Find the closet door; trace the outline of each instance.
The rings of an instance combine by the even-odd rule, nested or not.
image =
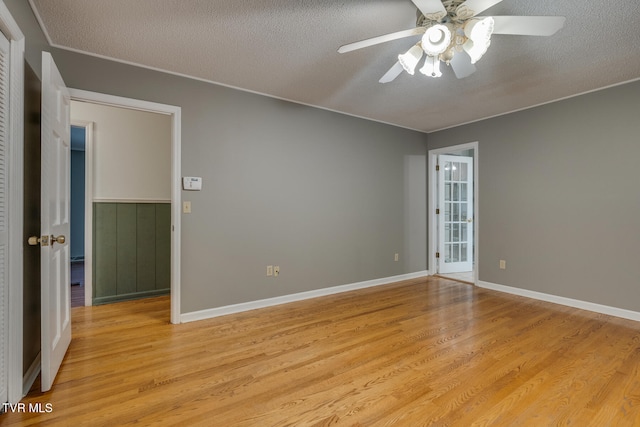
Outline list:
[[[10,69],[9,65],[10,49],[10,44],[1,32],[0,35],[0,402],[8,402],[8,372],[7,368],[8,356],[8,311],[9,306],[8,299],[9,295],[8,290],[8,229],[7,225],[8,213],[8,205],[7,201],[8,191],[8,148],[9,144],[8,135],[9,122],[8,118],[9,88],[9,79]]]

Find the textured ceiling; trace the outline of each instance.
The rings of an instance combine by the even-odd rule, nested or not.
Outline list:
[[[32,6],[52,46],[85,52],[327,109],[428,132],[517,110],[615,84],[640,78],[640,4],[639,0],[597,1],[559,0],[504,0],[481,15],[559,15],[567,18],[564,28],[551,37],[494,35],[489,50],[477,64],[477,73],[459,81],[448,67],[443,67],[443,76],[437,79],[403,73],[393,82],[381,85],[378,80],[395,62],[397,57],[416,42],[416,37],[391,42],[344,54],[336,53],[340,45],[387,33],[415,27],[416,7],[407,0],[32,0]]]

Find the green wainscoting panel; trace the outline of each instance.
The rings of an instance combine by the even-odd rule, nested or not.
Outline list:
[[[156,224],[156,238],[155,257],[156,261],[155,266],[156,270],[155,281],[155,289],[166,289],[170,288],[171,258],[171,204],[157,204],[155,213],[156,217],[155,226]]]
[[[155,255],[156,249],[156,204],[139,204],[137,207],[137,284],[136,292],[148,291],[156,289],[155,283],[156,267],[156,259]]]
[[[116,254],[117,256],[116,244],[117,204],[113,203],[94,203],[93,210],[93,294],[94,300],[113,295],[117,295],[116,281]]]
[[[136,229],[137,225],[136,218],[136,210],[137,204],[123,203],[117,203],[117,210],[116,245],[117,269],[116,273],[117,283],[117,295],[128,294],[136,292],[136,267],[137,263],[136,254],[136,246],[137,242],[136,235]]]
[[[93,263],[94,305],[163,294],[170,292],[170,265],[171,217],[170,203],[149,203],[97,202],[94,205],[93,228]]]

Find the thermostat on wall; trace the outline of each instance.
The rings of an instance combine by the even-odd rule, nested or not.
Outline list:
[[[202,188],[202,178],[200,177],[183,177],[183,189],[187,191],[200,191]]]

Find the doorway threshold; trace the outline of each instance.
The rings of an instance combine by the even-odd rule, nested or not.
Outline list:
[[[475,285],[474,272],[470,271],[469,272],[451,273],[439,273],[434,276],[445,278],[468,284]]]

